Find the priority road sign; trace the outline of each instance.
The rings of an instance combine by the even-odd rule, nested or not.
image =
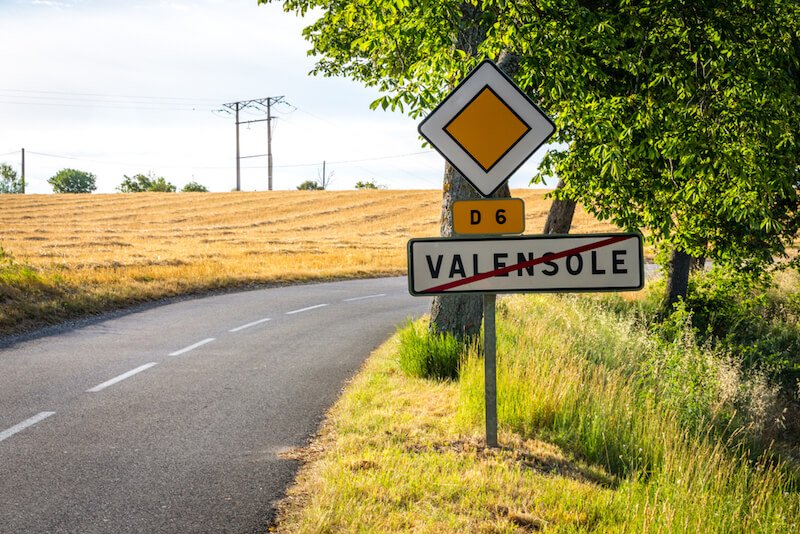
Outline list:
[[[408,245],[409,271],[409,292],[416,296],[458,293],[492,293],[614,291],[637,290],[643,288],[644,280],[642,236],[634,233],[551,236],[550,235],[462,239],[444,238],[411,239]]]
[[[483,195],[488,197],[504,183],[555,131],[554,123],[490,60],[485,60],[466,76],[454,90],[419,124],[418,131],[444,157]]]
[[[524,201],[518,198],[510,198],[508,199],[487,199],[454,201],[452,209],[453,221],[453,231],[457,234],[464,235],[519,234],[523,233],[525,228]]]

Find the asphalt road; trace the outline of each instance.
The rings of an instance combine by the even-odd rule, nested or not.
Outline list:
[[[274,501],[280,498],[297,470],[296,462],[279,458],[280,451],[306,444],[329,407],[372,349],[381,343],[406,318],[426,312],[430,299],[409,297],[405,277],[305,285],[252,291],[176,302],[13,343],[0,349],[0,533],[55,533],[260,532],[271,519]]]

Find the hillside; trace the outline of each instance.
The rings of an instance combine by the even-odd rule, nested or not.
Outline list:
[[[406,268],[406,242],[411,237],[438,236],[441,191],[291,191],[232,193],[153,193],[94,195],[0,195],[0,336],[63,320],[122,307],[135,303],[190,293],[263,284],[339,278],[405,274]],[[542,229],[550,202],[542,190],[517,190],[513,193],[526,201],[526,233],[535,233]],[[611,227],[600,223],[581,210],[577,211],[572,232],[606,231]]]

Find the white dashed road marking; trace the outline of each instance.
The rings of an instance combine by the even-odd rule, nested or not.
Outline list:
[[[351,298],[343,300],[343,302],[350,302],[368,299],[377,298],[387,296],[385,295],[387,294],[384,293],[380,294],[370,295],[364,296]]]
[[[98,392],[106,388],[130,377],[141,372],[150,368],[156,365],[156,362],[152,362],[136,368],[100,384],[86,391],[93,393]]]
[[[4,431],[0,432],[0,442],[29,427],[34,425],[55,414],[55,412],[44,411]]]
[[[180,355],[195,349],[210,342],[215,341],[216,338],[208,338],[194,344],[174,352],[170,353],[169,356],[175,356]]]
[[[313,306],[312,306],[292,311],[288,312],[286,312],[286,315],[290,315],[299,313],[319,308],[324,307],[329,305],[327,304],[321,304]]]
[[[229,330],[230,333],[234,333],[263,323],[272,320],[269,318],[265,318],[258,320]]]

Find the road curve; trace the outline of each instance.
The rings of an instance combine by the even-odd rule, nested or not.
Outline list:
[[[426,312],[430,299],[409,297],[404,277],[282,287],[188,300],[143,310],[0,348],[0,533],[262,532],[274,512],[273,505],[293,478],[298,464],[278,457],[281,450],[304,445],[339,392],[373,348],[380,344],[405,318]]]

